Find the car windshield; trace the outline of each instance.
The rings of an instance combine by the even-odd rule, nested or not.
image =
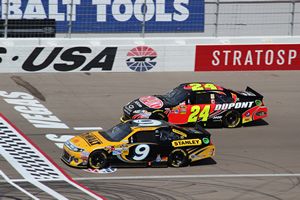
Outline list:
[[[188,92],[181,87],[179,86],[177,87],[163,95],[160,96],[164,102],[164,103],[167,107],[171,107],[176,106],[185,100],[188,94]]]
[[[129,134],[132,132],[131,127],[129,123],[121,123],[117,125],[108,130],[99,132],[100,134],[108,140],[111,141],[120,141],[124,138]]]

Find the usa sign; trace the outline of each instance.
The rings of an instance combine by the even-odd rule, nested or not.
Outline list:
[[[56,19],[57,32],[67,32],[70,19],[72,20],[72,32],[141,32],[143,22],[145,22],[145,32],[182,32],[187,31],[204,32],[204,0],[117,0],[8,0],[8,19]],[[6,0],[0,0],[2,7],[0,10],[2,20],[6,17]]]
[[[232,71],[255,70],[300,70],[300,44],[264,44],[252,45],[196,45],[195,71]]]

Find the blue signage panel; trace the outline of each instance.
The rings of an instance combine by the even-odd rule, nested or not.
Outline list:
[[[146,32],[204,32],[204,0],[14,0],[10,0],[8,7],[8,19],[42,19],[47,18],[56,20],[57,28],[57,32],[68,32],[68,27],[72,26],[72,32],[88,32],[92,33],[99,32],[105,33],[114,32],[141,32],[144,26]],[[6,18],[5,9],[0,9],[2,19]],[[6,5],[6,0],[2,0],[2,7]],[[71,1],[74,4],[71,6]]]

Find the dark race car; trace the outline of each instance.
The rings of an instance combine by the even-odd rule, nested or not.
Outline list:
[[[89,167],[98,169],[122,164],[138,166],[167,166],[180,167],[188,165],[190,163],[214,156],[216,147],[212,144],[209,133],[199,126],[197,129],[188,129],[177,126],[161,120],[141,119],[137,120],[130,120],[119,124],[106,131],[93,131],[76,136],[64,143],[62,159],[67,165],[74,167],[81,168]]]
[[[261,119],[267,117],[267,108],[263,102],[263,96],[248,86],[245,91],[235,91],[227,89],[212,83],[202,82],[194,82],[192,83],[184,83],[163,95],[154,95],[141,97],[129,103],[123,107],[123,116],[121,117],[121,121],[125,121],[129,119],[143,119],[147,118],[152,119],[160,119],[179,125],[194,123],[199,123],[204,126],[210,125],[212,126],[217,125],[234,128],[249,122]]]

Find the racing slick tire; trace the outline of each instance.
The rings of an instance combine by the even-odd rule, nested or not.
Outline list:
[[[235,128],[240,126],[241,124],[241,115],[238,111],[234,110],[231,110],[229,111],[224,115],[223,122],[224,127],[231,128]]]
[[[99,169],[106,168],[108,165],[108,156],[107,152],[106,152],[103,150],[97,150],[93,152],[92,152],[89,157],[88,160],[88,166],[91,168],[95,169]]]
[[[153,113],[150,117],[150,119],[162,120],[167,121],[168,121],[168,118],[166,114],[162,112],[157,112]]]
[[[188,157],[188,155],[186,151],[182,149],[175,149],[169,154],[168,161],[168,165],[172,167],[177,167],[175,168],[187,166],[189,162]]]

